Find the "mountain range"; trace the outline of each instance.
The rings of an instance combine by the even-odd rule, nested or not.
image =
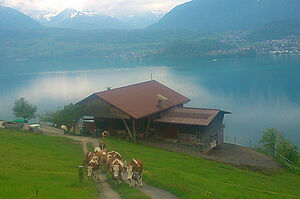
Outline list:
[[[300,11],[299,13],[300,4],[300,0],[194,0],[180,5],[176,7],[164,16],[161,20],[154,24],[149,26],[148,29],[165,30],[186,29],[190,29],[204,31],[221,31],[244,30],[248,30],[256,28],[270,22],[283,19],[300,19]]]
[[[80,11],[73,9],[67,9],[57,15],[52,17],[48,22],[43,24],[52,27],[64,28],[75,29],[87,30],[100,29],[125,29],[126,27],[123,23],[113,17],[96,14],[92,12],[88,11]]]
[[[46,26],[63,28],[80,29],[90,30],[93,29],[143,29],[149,25],[159,21],[165,13],[161,10],[157,10],[151,11],[144,13],[139,13],[127,15],[117,15],[113,17],[102,15],[95,11],[91,10],[78,10],[69,8],[64,10],[60,13],[54,10],[26,10],[25,13],[29,16],[42,24]]]

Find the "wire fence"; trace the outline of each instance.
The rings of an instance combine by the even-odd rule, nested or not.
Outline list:
[[[294,168],[292,161],[291,161],[278,152],[274,150],[270,150],[263,147],[259,145],[254,145],[254,143],[249,139],[244,139],[238,138],[234,136],[224,136],[224,142],[226,143],[233,144],[249,148],[259,151],[271,156],[286,166],[292,169]]]
[[[227,143],[233,144],[246,147],[251,148],[253,147],[253,144],[251,140],[238,138],[234,136],[224,136],[224,142]]]

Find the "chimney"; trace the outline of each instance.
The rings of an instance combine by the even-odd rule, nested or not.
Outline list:
[[[162,105],[162,101],[165,101],[169,99],[164,96],[160,94],[157,94],[157,107],[162,108],[161,105]]]
[[[158,99],[158,102],[157,107],[162,108],[161,105],[162,100],[160,99]]]

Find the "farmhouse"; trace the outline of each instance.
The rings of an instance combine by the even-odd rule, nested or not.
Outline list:
[[[131,138],[135,141],[137,136],[147,137],[150,136],[160,136],[167,140],[172,140],[177,142],[197,145],[205,149],[209,149],[214,147],[223,143],[223,136],[224,128],[223,119],[225,114],[231,113],[217,109],[191,108],[183,106],[190,101],[190,99],[154,80],[150,81],[145,82],[114,89],[108,89],[101,92],[95,93],[77,103],[83,105],[84,114],[88,116],[93,116],[96,127],[102,130],[108,130],[112,133],[117,133],[120,131],[126,131]]]

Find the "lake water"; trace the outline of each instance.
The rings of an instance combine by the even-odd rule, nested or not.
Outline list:
[[[225,135],[241,138],[250,139],[255,142],[261,137],[261,131],[270,128],[276,128],[284,132],[285,136],[295,144],[300,146],[300,57],[261,57],[259,58],[243,58],[220,60],[211,60],[183,63],[169,63],[161,66],[155,65],[147,65],[119,63],[106,63],[95,60],[67,60],[59,61],[55,60],[45,61],[16,60],[10,61],[0,61],[0,119],[13,120],[11,112],[14,100],[19,97],[24,97],[32,103],[38,106],[39,111],[56,109],[68,103],[75,103],[89,95],[95,92],[103,90],[107,87],[118,87],[148,80],[152,77],[156,80],[190,98],[191,102],[187,106],[218,108],[232,112],[232,115],[227,115],[225,121]]]

